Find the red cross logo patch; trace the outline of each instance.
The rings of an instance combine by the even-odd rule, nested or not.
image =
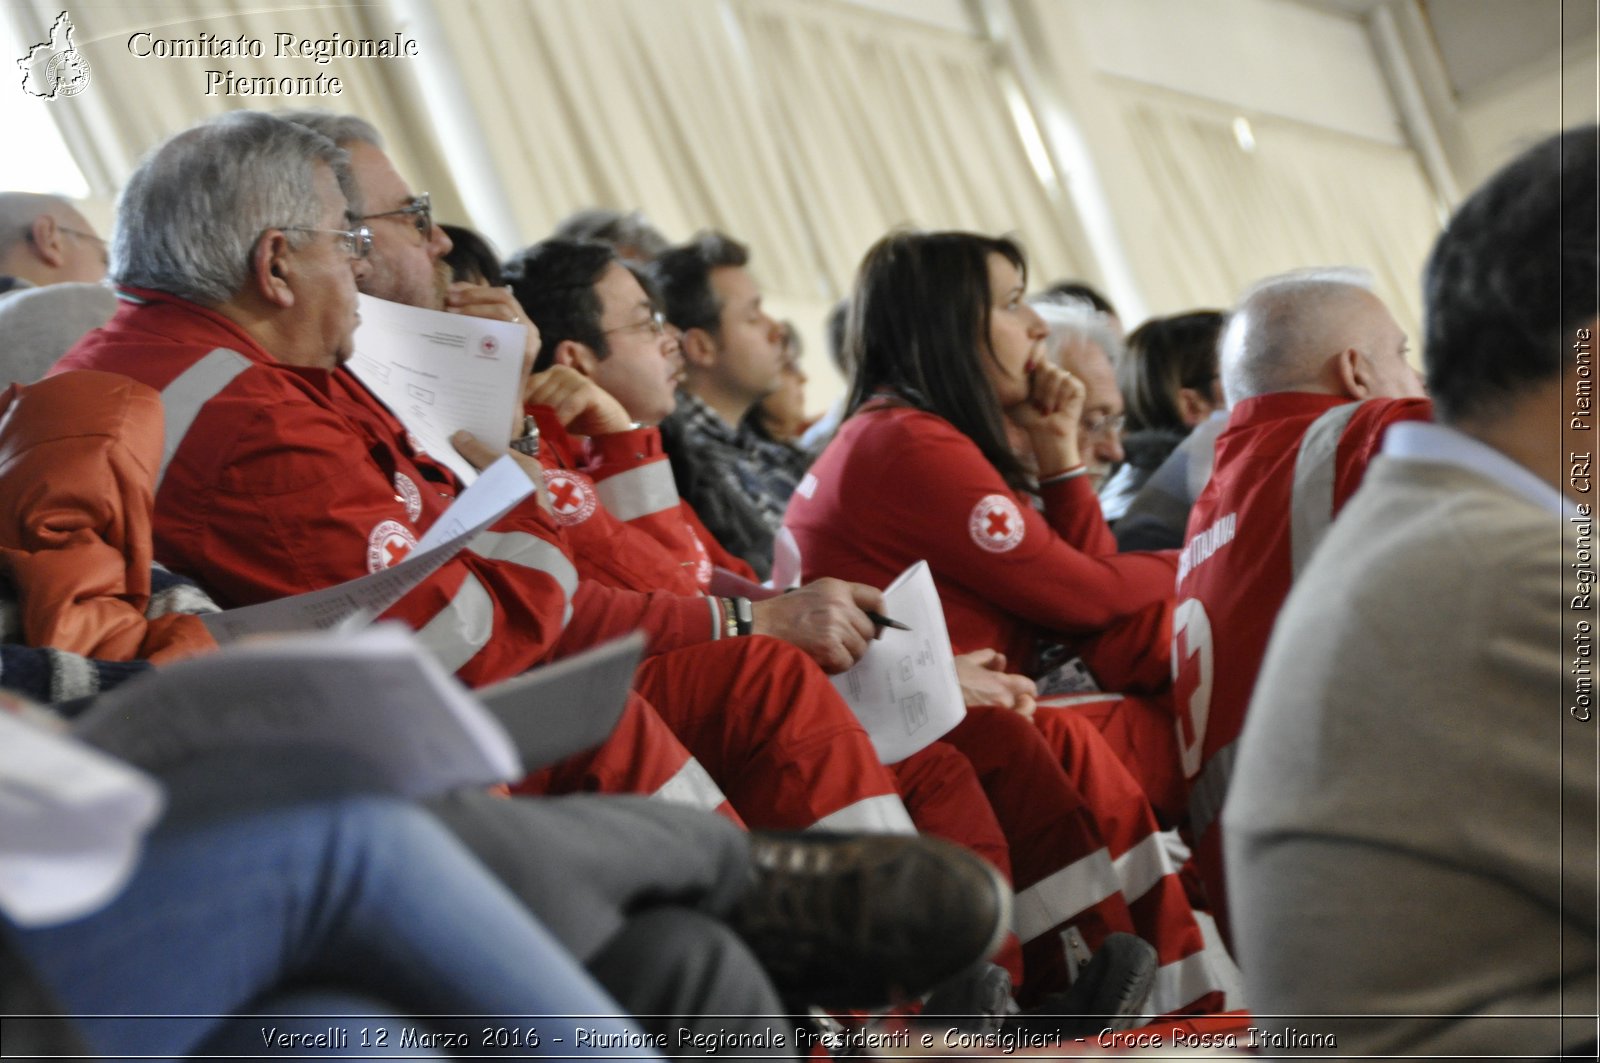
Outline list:
[[[596,492],[586,476],[575,471],[563,469],[544,469],[543,473],[553,512],[559,524],[569,526],[582,523],[592,516],[598,504]]]
[[[367,560],[369,572],[374,573],[392,566],[404,559],[417,544],[418,540],[409,528],[397,521],[385,520],[374,526],[368,537]]]
[[[482,355],[489,357],[493,357],[499,350],[499,343],[493,335],[485,334],[480,338],[478,346]]]
[[[972,510],[968,522],[969,533],[975,544],[987,552],[1000,553],[1012,550],[1022,541],[1024,534],[1023,517],[1015,501],[1007,495],[993,494],[981,499]]]

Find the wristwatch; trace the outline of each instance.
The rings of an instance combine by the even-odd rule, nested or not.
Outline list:
[[[523,424],[523,435],[511,441],[509,445],[513,449],[527,456],[537,456],[540,448],[540,434],[536,420],[532,415],[524,415]]]
[[[751,600],[741,597],[721,598],[724,623],[724,637],[735,637],[751,635],[753,628],[753,613]]]

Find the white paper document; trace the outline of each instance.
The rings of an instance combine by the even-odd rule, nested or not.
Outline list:
[[[318,634],[244,643],[211,655],[178,662],[133,679],[100,697],[75,725],[82,739],[136,766],[155,772],[211,751],[246,748],[312,747],[346,753],[376,773],[379,781],[405,796],[420,797],[464,786],[486,786],[524,775],[512,740],[493,716],[398,624],[382,624],[357,634],[334,638]]]
[[[202,621],[218,643],[228,643],[250,635],[318,630],[339,627],[344,631],[360,627],[389,608],[468,545],[470,540],[535,491],[534,484],[513,458],[505,456],[485,470],[479,481],[466,488],[404,559],[390,567],[346,583],[282,599],[200,616]]]
[[[113,898],[136,867],[144,834],[157,819],[165,803],[161,788],[153,779],[64,734],[54,733],[0,710],[0,910],[21,926],[52,925],[95,911]]]
[[[488,445],[498,448],[509,438],[520,400],[522,362],[527,333],[525,325],[414,307],[360,295],[360,322],[354,335],[354,352],[348,367],[395,414],[433,459],[447,465],[469,485],[480,475],[456,451],[449,439],[457,431],[466,430]]]
[[[536,770],[571,755],[598,746],[608,738],[622,714],[645,643],[642,633],[635,633],[478,691],[478,698],[502,724],[514,742],[527,770]]]
[[[870,737],[883,764],[893,764],[922,749],[954,728],[966,714],[942,608],[927,562],[918,562],[899,576],[884,592],[885,615],[909,626],[910,632],[886,627],[852,669],[831,679],[835,687],[855,712]]]

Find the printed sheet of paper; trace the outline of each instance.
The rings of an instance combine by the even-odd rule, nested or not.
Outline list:
[[[446,464],[469,485],[480,475],[455,450],[449,439],[458,430],[467,430],[490,446],[499,447],[509,438],[520,398],[521,370],[527,330],[524,325],[414,307],[360,295],[360,323],[354,335],[354,352],[348,367],[396,415],[432,458]]]
[[[636,668],[643,654],[646,638],[637,632],[476,692],[478,698],[505,728],[515,744],[528,771],[537,770],[573,754],[598,746],[611,734],[623,712]]]
[[[22,926],[52,925],[98,910],[119,891],[136,866],[144,833],[157,820],[165,801],[160,787],[153,779],[64,734],[50,731],[0,710],[0,909]]]
[[[522,777],[521,762],[505,729],[398,624],[381,624],[356,634],[335,638],[317,634],[239,644],[212,655],[181,661],[133,679],[99,697],[74,728],[81,738],[136,766],[156,771],[213,750],[309,746],[343,752],[377,773],[378,780],[404,796],[421,797],[463,786],[483,786]]]
[[[909,632],[886,627],[855,666],[831,681],[854,711],[868,733],[883,764],[893,764],[922,749],[954,728],[966,715],[942,607],[926,562],[918,562],[899,576],[884,592],[886,615],[911,627]]]
[[[412,552],[395,565],[337,586],[251,606],[201,615],[202,621],[219,643],[228,643],[249,635],[318,630],[342,626],[358,628],[390,607],[463,549],[478,534],[535,491],[534,484],[512,457],[505,456],[484,471],[478,482],[467,488],[425,534]]]

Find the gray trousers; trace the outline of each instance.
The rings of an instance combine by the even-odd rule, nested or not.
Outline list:
[[[588,795],[507,799],[465,789],[424,803],[511,890],[649,1032],[667,1036],[666,1054],[683,1057],[707,1054],[680,1031],[700,1036],[699,1045],[715,1045],[720,1035],[737,1035],[744,1044],[770,1044],[772,1048],[719,1049],[718,1055],[800,1055],[793,1047],[794,1028],[767,975],[742,941],[720,920],[749,886],[751,875],[746,834],[715,814],[639,797]]]

